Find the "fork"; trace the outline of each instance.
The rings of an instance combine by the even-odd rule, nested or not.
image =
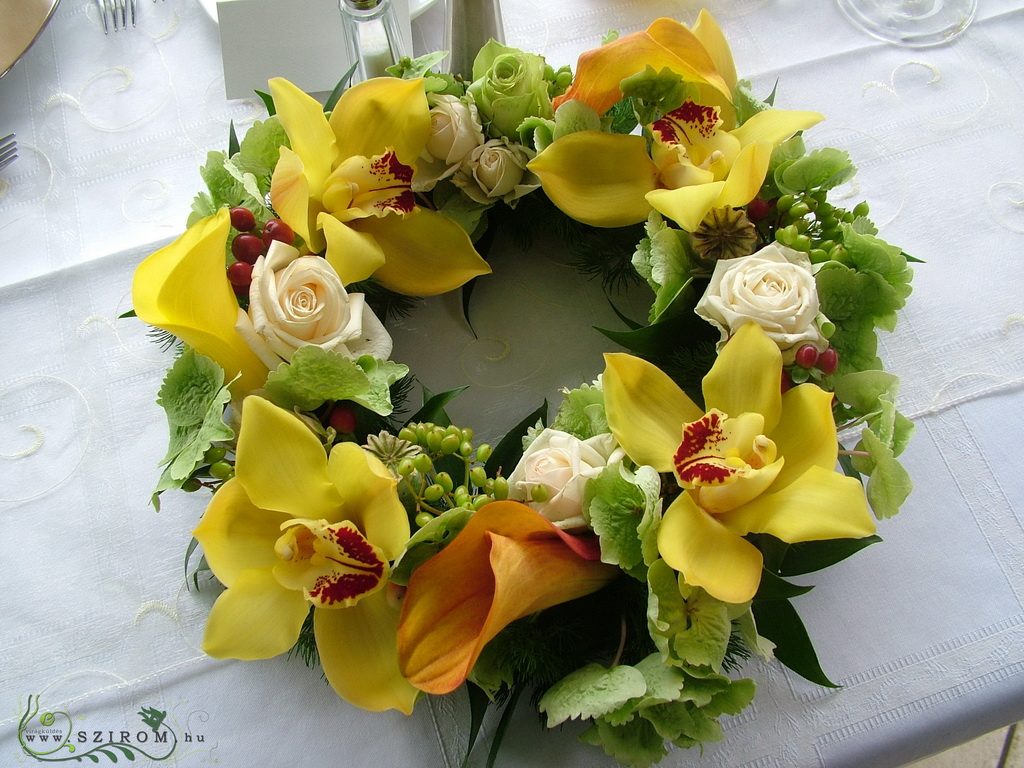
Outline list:
[[[130,17],[132,26],[135,27],[137,4],[137,0],[95,0],[100,12],[104,33],[108,33],[111,25],[115,31],[119,29],[126,29]]]
[[[13,162],[18,157],[17,150],[17,144],[15,138],[15,134],[12,133],[0,138],[0,170]]]

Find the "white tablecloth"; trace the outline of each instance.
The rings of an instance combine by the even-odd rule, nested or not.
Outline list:
[[[0,174],[0,557],[3,568],[3,620],[0,624],[0,765],[24,763],[16,728],[32,694],[44,710],[67,712],[90,744],[95,732],[146,731],[137,713],[145,706],[163,710],[182,740],[172,758],[184,765],[458,766],[467,709],[461,699],[422,702],[413,716],[365,714],[339,701],[317,672],[285,659],[247,663],[210,660],[197,649],[214,590],[186,591],[183,555],[205,500],[197,496],[168,497],[159,515],[147,505],[167,436],[162,414],[153,401],[167,361],[137,321],[116,319],[129,307],[130,276],[139,259],[181,231],[207,150],[224,148],[231,120],[241,130],[264,113],[258,101],[225,101],[217,27],[193,0],[141,0],[137,30],[103,36],[93,0],[64,0],[47,31],[0,86],[0,133],[17,132],[22,157]],[[733,45],[739,71],[764,95],[779,83],[777,106],[822,111],[828,120],[807,134],[809,145],[847,147],[861,170],[848,196],[868,200],[884,237],[928,262],[917,267],[913,295],[894,335],[883,338],[883,360],[903,381],[900,406],[919,426],[905,459],[917,485],[900,516],[879,526],[884,541],[811,581],[818,588],[796,601],[828,673],[843,690],[818,689],[778,666],[748,665],[760,688],[753,707],[725,723],[726,739],[703,753],[675,751],[664,764],[756,768],[897,766],[1024,717],[1024,474],[1020,470],[1024,426],[1024,11],[1015,0],[982,0],[978,20],[959,42],[916,52],[876,42],[852,28],[829,1],[708,0]],[[473,296],[482,311],[475,342],[460,322],[457,299],[428,301],[395,329],[396,359],[410,362],[430,389],[474,384],[452,407],[453,416],[498,434],[558,389],[596,376],[601,344],[588,326],[615,324],[599,287],[579,282],[556,247],[525,256],[502,248],[494,277]],[[701,6],[687,0],[567,0],[561,3],[503,0],[507,42],[546,54],[553,65],[569,64],[611,27],[630,33],[663,14],[691,22]],[[498,765],[611,765],[599,750],[576,744],[574,727],[542,737],[535,718],[522,708]]]

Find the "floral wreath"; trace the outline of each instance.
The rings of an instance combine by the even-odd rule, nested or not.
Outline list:
[[[898,383],[877,358],[876,328],[891,331],[910,291],[910,256],[879,238],[864,202],[848,211],[827,197],[855,174],[847,152],[829,148],[807,151],[802,137],[823,115],[775,108],[737,78],[729,46],[713,18],[704,10],[690,28],[668,18],[582,54],[576,70],[553,70],[542,57],[490,41],[466,78],[431,72],[444,54],[402,61],[385,76],[337,90],[325,107],[284,79],[270,81],[267,118],[208,158],[186,233],[138,265],[133,284],[134,313],[182,344],[158,394],[170,425],[170,444],[153,500],[170,489],[214,491],[185,559],[200,545],[204,554],[193,574],[221,582],[202,645],[215,658],[265,659],[291,650],[321,668],[338,696],[364,709],[410,711],[423,694],[448,694],[466,683],[473,713],[470,749],[488,704],[512,706],[527,691],[551,728],[571,718],[591,721],[582,737],[630,767],[658,763],[670,745],[686,747],[722,738],[718,716],[739,713],[754,698],[754,682],[734,674],[748,657],[776,658],[811,681],[831,687],[791,601],[811,588],[787,580],[828,566],[877,541],[875,519],[895,515],[911,487],[897,459],[913,428],[893,405]],[[387,317],[412,310],[410,298],[462,289],[468,317],[472,282],[491,271],[482,255],[495,229],[512,223],[517,232],[560,231],[580,248],[580,268],[611,284],[632,274],[655,293],[647,321],[604,333],[627,352],[608,353],[599,379],[566,392],[551,422],[543,405],[493,446],[475,443],[471,428],[452,425],[444,409],[457,391],[423,395],[422,407],[408,417],[409,367],[392,360]],[[853,450],[841,449],[837,433],[861,427]]]

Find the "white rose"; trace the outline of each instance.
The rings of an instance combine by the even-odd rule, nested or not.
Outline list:
[[[500,199],[511,206],[520,197],[540,187],[540,179],[525,167],[536,154],[524,145],[510,142],[507,138],[490,140],[473,150],[462,163],[452,180],[459,187],[475,202],[484,205],[493,203]]]
[[[583,515],[582,504],[587,481],[599,475],[606,466],[622,460],[625,454],[609,433],[582,440],[559,430],[545,429],[535,439],[509,477],[510,499],[531,500],[533,486],[541,486],[548,492],[546,501],[533,504],[536,510],[561,529],[574,530],[588,527]]]
[[[430,95],[430,108],[431,135],[419,160],[413,180],[413,190],[418,191],[429,191],[441,180],[455,172],[461,162],[475,149],[484,143],[484,136],[476,104],[465,102],[452,95]]]
[[[720,344],[746,322],[758,323],[779,346],[786,364],[791,363],[798,348],[809,343],[822,352],[828,345],[819,327],[820,313],[816,286],[809,259],[805,254],[772,243],[750,256],[718,261],[707,289],[695,308],[696,313],[718,327],[721,333]]]
[[[298,347],[314,344],[354,359],[365,354],[384,360],[390,356],[392,345],[390,336],[365,302],[363,294],[348,294],[334,268],[323,258],[313,255],[302,255],[293,247],[274,240],[265,256],[261,256],[253,267],[248,315],[240,309],[236,329],[256,355],[273,371],[283,361],[290,361]]]

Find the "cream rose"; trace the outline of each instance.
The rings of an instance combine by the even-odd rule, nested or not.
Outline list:
[[[805,254],[772,243],[750,256],[718,261],[707,289],[695,308],[696,313],[720,329],[722,344],[742,325],[748,322],[758,323],[779,346],[786,364],[791,363],[798,348],[809,343],[822,352],[828,345],[818,323],[824,319],[820,312],[816,286],[809,259]]]
[[[483,129],[476,105],[450,95],[430,95],[430,108],[431,135],[417,164],[417,171],[413,178],[413,189],[417,191],[429,191],[441,180],[453,174],[465,158],[475,149],[484,143]]]
[[[365,303],[363,294],[348,294],[337,273],[324,258],[313,255],[302,255],[293,247],[274,240],[265,256],[261,256],[253,267],[248,314],[240,310],[236,329],[256,355],[273,371],[283,361],[290,361],[298,347],[312,344],[354,358],[368,354],[380,359],[388,359],[393,343],[384,327]]]
[[[541,180],[525,168],[535,153],[523,145],[502,138],[490,140],[473,150],[462,163],[452,179],[472,200],[483,205],[494,203],[500,200],[512,205],[522,196],[538,188]]]
[[[597,476],[607,465],[623,460],[624,452],[617,444],[611,434],[604,434],[582,440],[559,430],[545,429],[537,436],[509,477],[510,499],[531,500],[534,486],[542,486],[547,493],[546,501],[534,503],[534,508],[558,527],[568,530],[587,528],[582,507],[585,487],[588,480]]]

